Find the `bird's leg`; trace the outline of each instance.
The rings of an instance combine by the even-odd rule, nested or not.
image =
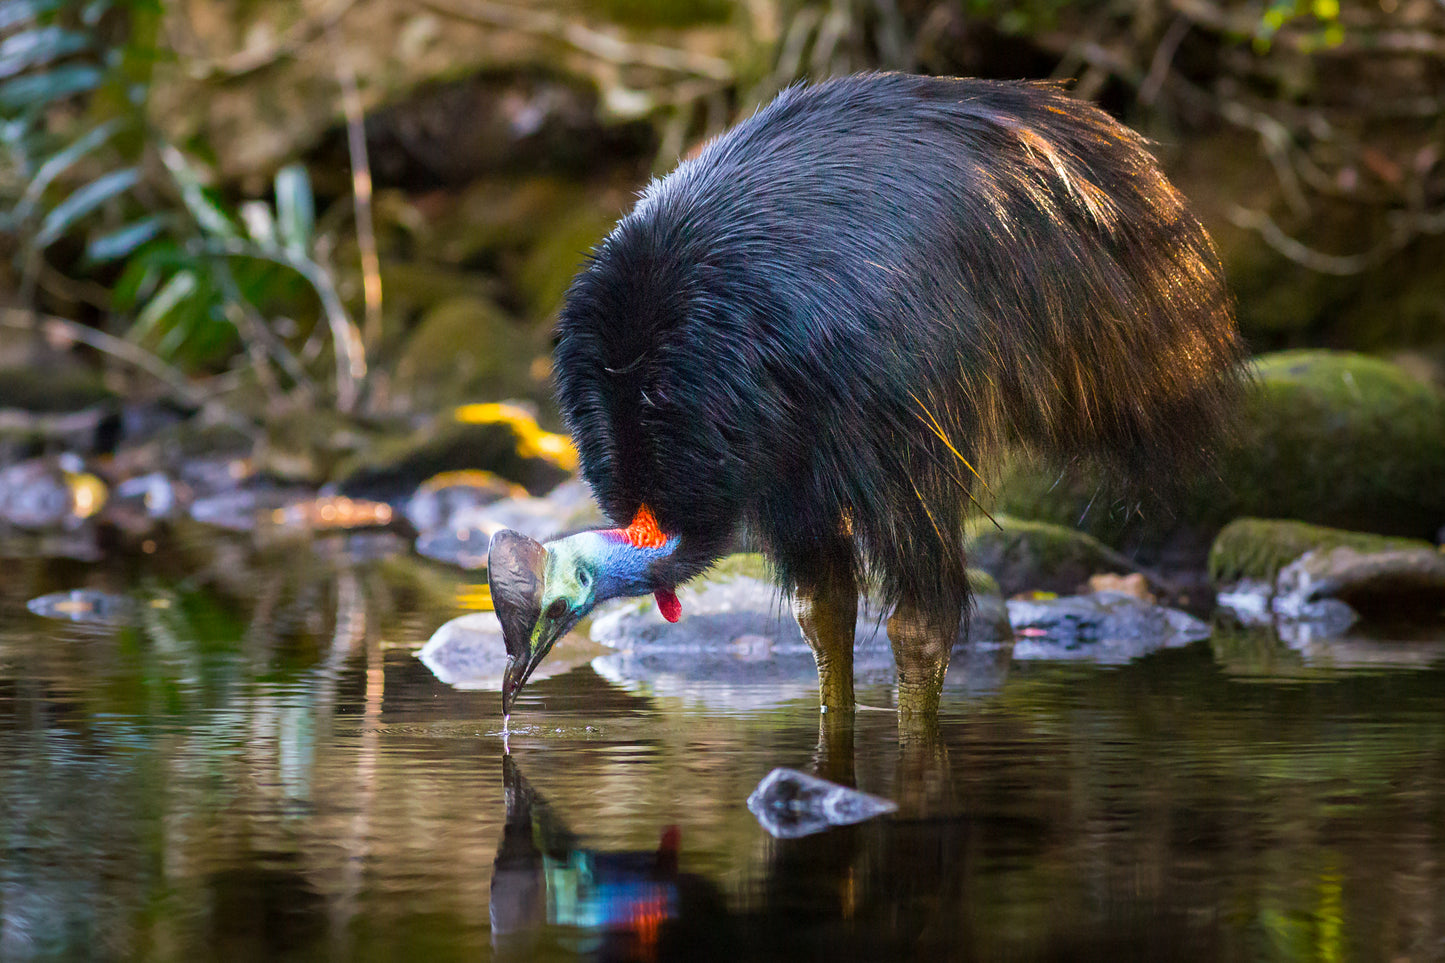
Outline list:
[[[794,598],[794,611],[801,630],[815,657],[819,675],[820,706],[823,712],[852,712],[855,706],[853,668],[853,651],[856,625],[858,592],[851,575],[835,575],[797,586]]]
[[[901,728],[931,724],[937,714],[942,688],[952,648],[959,629],[962,607],[922,608],[905,599],[898,604],[888,623],[888,633],[897,666],[898,704]]]

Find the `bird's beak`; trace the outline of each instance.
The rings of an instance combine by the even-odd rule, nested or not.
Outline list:
[[[557,638],[542,638],[539,627],[548,556],[547,549],[539,542],[513,530],[502,530],[493,535],[489,546],[488,577],[493,605],[502,627],[508,662],[504,676],[502,697],[504,714],[509,714],[515,697]]]

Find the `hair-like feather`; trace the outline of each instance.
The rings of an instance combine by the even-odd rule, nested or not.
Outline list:
[[[566,297],[554,366],[559,403],[581,454],[582,471],[608,514],[624,525],[644,503],[682,546],[670,562],[677,582],[698,573],[725,550],[740,524],[755,532],[789,588],[845,571],[917,606],[945,609],[966,595],[961,534],[979,461],[1008,441],[1062,457],[1101,456],[1144,481],[1195,459],[1212,438],[1238,387],[1232,369],[1241,352],[1212,242],[1136,135],[1097,109],[1046,85],[873,74],[792,88],[651,186],[596,251]]]

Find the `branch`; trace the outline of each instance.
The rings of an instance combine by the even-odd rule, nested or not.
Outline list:
[[[469,0],[463,7],[446,0],[421,0],[420,5],[448,17],[480,25],[554,37],[582,52],[606,62],[621,65],[639,65],[675,72],[694,74],[719,82],[730,82],[736,78],[732,66],[724,59],[649,43],[630,42],[610,33],[600,31],[553,12],[512,6],[487,0]]]
[[[129,342],[68,319],[13,307],[0,307],[0,327],[39,333],[50,339],[71,341],[81,343],[133,366],[157,379],[175,391],[180,398],[188,403],[199,405],[203,399],[190,383],[184,374],[151,353]]]
[[[337,24],[342,18],[356,4],[357,0],[333,0],[329,7],[316,16],[296,23],[278,40],[267,46],[243,50],[226,57],[211,59],[193,58],[187,69],[190,75],[199,80],[218,78],[230,80],[261,70],[285,58],[297,55],[303,49]]]
[[[363,280],[364,312],[364,345],[375,348],[382,338],[382,285],[372,211],[372,178],[365,138],[364,113],[354,70],[335,32],[330,30],[329,37],[342,93],[342,103],[347,129],[347,141],[352,171],[354,213]]]
[[[237,239],[216,238],[190,245],[196,252],[214,256],[246,257],[278,264],[297,272],[310,284],[318,296],[332,335],[337,371],[337,407],[344,413],[352,413],[359,398],[360,386],[367,373],[365,353],[360,334],[347,314],[327,273],[311,260],[293,257],[281,249],[268,249]]]

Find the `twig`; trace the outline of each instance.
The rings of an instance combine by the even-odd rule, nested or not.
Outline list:
[[[301,363],[276,335],[254,306],[242,293],[228,264],[223,260],[217,260],[212,264],[228,300],[239,314],[239,324],[234,318],[232,323],[249,335],[248,341],[253,340],[286,372],[297,388],[310,398],[316,396],[316,386]],[[265,355],[258,359],[253,354],[253,363],[264,369],[260,377],[271,378]]]
[[[1341,276],[1354,276],[1379,265],[1407,245],[1413,236],[1412,232],[1396,229],[1391,236],[1367,251],[1353,255],[1330,255],[1311,248],[1287,234],[1267,213],[1236,206],[1229,211],[1230,220],[1238,226],[1257,232],[1268,245],[1290,260],[1319,273]]]
[[[372,179],[365,137],[363,109],[354,71],[346,52],[332,29],[328,33],[342,94],[342,102],[347,128],[347,142],[352,171],[353,196],[356,230],[363,280],[364,311],[363,344],[373,350],[379,345],[382,335],[382,284],[372,210]]]
[[[169,365],[153,354],[131,343],[68,319],[12,307],[2,307],[0,311],[0,327],[39,333],[49,338],[65,339],[83,344],[123,361],[161,381],[177,393],[180,398],[188,403],[198,404],[203,400],[182,372]]]
[[[303,258],[294,258],[281,249],[266,249],[238,239],[216,238],[192,244],[195,253],[252,258],[278,264],[296,271],[312,286],[318,296],[332,336],[337,372],[337,408],[348,415],[355,409],[367,370],[365,351],[360,334],[346,312],[329,277],[316,263]]]
[[[700,75],[716,81],[731,82],[735,76],[732,66],[724,59],[649,43],[631,42],[574,21],[567,16],[543,10],[530,9],[484,0],[470,0],[463,6],[441,0],[421,0],[420,5],[445,16],[486,26],[552,36],[589,55],[613,64],[646,66],[670,71]]]
[[[336,0],[317,16],[297,22],[277,41],[267,46],[243,50],[227,57],[207,60],[193,56],[187,69],[191,76],[200,80],[218,78],[230,80],[261,70],[285,58],[299,54],[302,49],[333,28],[356,4],[357,0]]]
[[[1173,20],[1158,44],[1148,70],[1139,88],[1138,99],[1142,104],[1149,105],[1154,103],[1162,87],[1180,45],[1192,26],[1191,20],[1180,14]]]

